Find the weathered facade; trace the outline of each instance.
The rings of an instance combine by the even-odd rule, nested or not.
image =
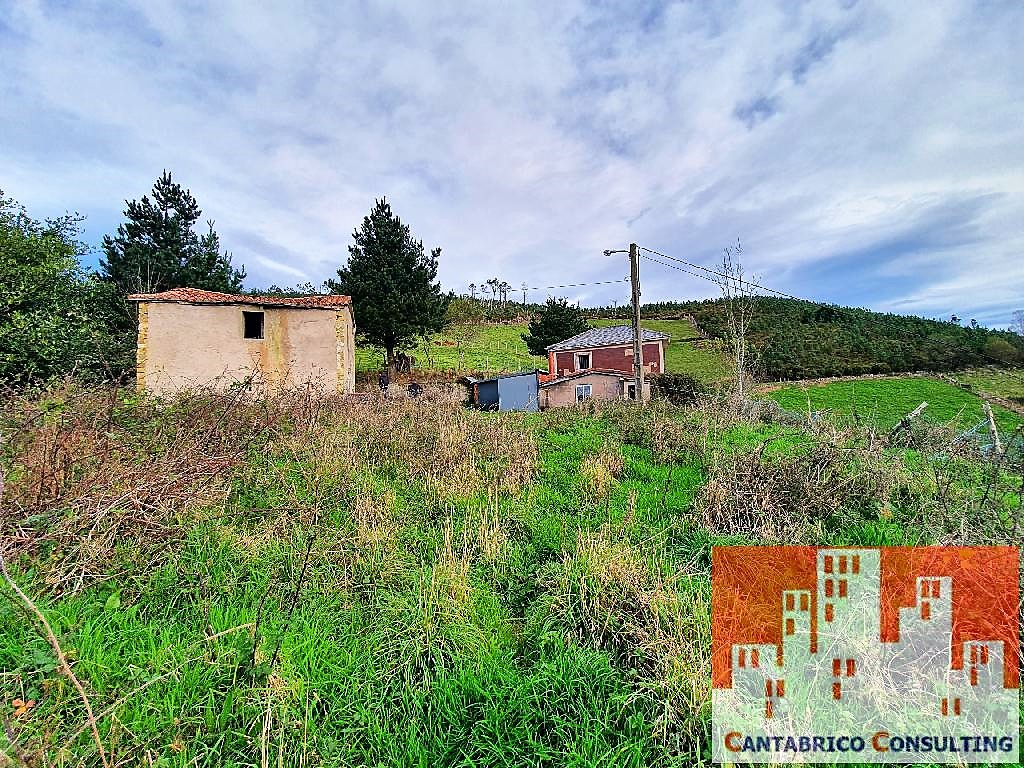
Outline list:
[[[137,386],[162,395],[195,386],[228,386],[240,381],[249,381],[270,391],[311,384],[328,392],[352,393],[355,386],[355,322],[349,296],[315,296],[291,297],[235,295],[183,288],[155,294],[141,294],[128,297],[138,304]]]
[[[632,399],[632,391],[634,384],[631,378],[618,371],[588,370],[549,379],[540,383],[539,387],[540,405],[542,409],[567,406],[591,400],[606,401],[620,399]],[[650,400],[650,384],[645,380],[643,390],[643,400]]]
[[[592,329],[547,347],[549,373],[561,376],[569,375],[581,370],[593,369],[619,371],[626,374],[633,374],[633,331],[631,326],[624,325]],[[665,345],[670,338],[665,334],[642,329],[642,346],[643,365],[645,374],[657,374],[665,371]]]

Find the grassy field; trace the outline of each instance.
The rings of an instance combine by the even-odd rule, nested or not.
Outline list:
[[[423,341],[407,352],[416,358],[416,367],[464,372],[480,371],[503,372],[546,367],[546,357],[530,355],[522,336],[526,331],[526,325],[481,325],[471,328],[455,327],[435,334],[427,341]],[[383,365],[383,351],[373,347],[357,347],[357,371],[378,371]]]
[[[18,749],[33,765],[99,765],[101,748],[109,765],[538,766],[685,766],[709,763],[711,547],[737,543],[907,544],[912,543],[1008,543],[1020,514],[1019,475],[997,474],[990,494],[984,469],[969,456],[922,471],[927,454],[867,440],[853,427],[833,432],[765,424],[714,406],[577,409],[531,414],[486,414],[429,402],[279,400],[253,403],[201,394],[160,407],[145,399],[62,389],[0,410],[8,440],[1,455],[7,485],[0,531],[13,576],[46,617],[97,715],[98,742],[89,730],[82,699],[64,675],[39,623],[8,588],[0,605],[0,700]],[[17,715],[9,705],[15,698],[35,703]],[[14,748],[0,729],[0,752]]]
[[[965,371],[961,371],[954,374],[957,380],[970,386],[980,394],[990,394],[1005,398],[1024,407],[1024,369],[978,368]]]
[[[984,419],[981,399],[976,395],[937,379],[922,377],[896,377],[886,378],[840,381],[816,386],[803,386],[795,384],[772,391],[767,395],[785,408],[806,414],[809,399],[811,409],[818,411],[828,410],[838,414],[850,415],[855,413],[862,419],[883,428],[890,428],[922,402],[929,403],[924,415],[930,422],[947,423],[959,429],[973,427]],[[1000,431],[1009,432],[1024,420],[1021,416],[998,406],[993,406]]]
[[[683,318],[674,320],[645,320],[642,324],[644,328],[665,333],[671,337],[666,350],[666,371],[672,373],[687,373],[704,382],[711,383],[722,381],[730,377],[729,361],[720,353],[709,348],[702,342],[695,343],[699,338],[691,323]],[[622,320],[612,320],[599,319],[590,321],[592,325],[599,327],[624,324]]]
[[[473,328],[452,328],[433,336],[409,351],[416,359],[416,367],[450,371],[479,371],[502,372],[536,368],[546,369],[546,357],[530,355],[522,338],[527,329],[525,325],[483,325]],[[669,372],[685,372],[709,383],[725,379],[729,376],[728,363],[720,354],[693,343],[697,336],[691,324],[685,320],[652,320],[643,322],[644,327],[669,334],[672,338],[666,350],[666,367]],[[357,371],[370,372],[379,370],[383,364],[383,351],[372,347],[357,347]],[[590,322],[597,327],[624,324],[622,320],[598,319]]]

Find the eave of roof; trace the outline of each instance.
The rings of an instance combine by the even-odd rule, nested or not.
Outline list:
[[[486,383],[493,381],[497,381],[501,379],[511,378],[525,376],[535,376],[541,372],[537,369],[530,370],[525,370],[517,372],[506,373],[487,378],[478,379],[471,377],[464,377],[477,384]]]
[[[547,381],[543,381],[538,385],[542,388],[558,384],[565,381],[589,375],[593,375],[614,376],[623,380],[631,375],[616,370],[591,368],[573,372]]]
[[[285,296],[257,296],[222,293],[191,288],[178,288],[151,294],[134,294],[127,297],[129,301],[146,302],[180,303],[198,305],[247,305],[323,309],[334,309],[351,305],[351,297],[339,295]]]

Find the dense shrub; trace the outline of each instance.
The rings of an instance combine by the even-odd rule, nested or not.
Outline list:
[[[678,405],[684,405],[692,403],[702,394],[706,393],[707,389],[706,385],[687,373],[663,373],[651,378],[651,388],[653,396],[666,398],[669,402]]]
[[[135,337],[109,331],[110,309],[114,297],[110,286],[87,274],[80,261],[88,248],[79,240],[81,217],[69,215],[43,222],[32,219],[23,208],[0,193],[0,380],[21,383],[41,380],[73,371],[80,376],[102,376],[132,367]]]

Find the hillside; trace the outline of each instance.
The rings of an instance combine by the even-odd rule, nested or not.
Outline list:
[[[723,353],[715,349],[715,344],[702,339],[690,321],[686,319],[646,319],[641,322],[644,328],[668,334],[671,338],[666,350],[666,371],[670,373],[687,373],[701,381],[709,384],[727,379],[731,374],[728,360]],[[598,327],[628,323],[620,319],[598,318],[588,321],[594,326]]]
[[[416,365],[419,369],[458,372],[504,372],[534,368],[546,369],[546,358],[530,355],[522,336],[527,330],[526,324],[484,324],[476,326],[454,326],[430,337],[429,341],[423,341],[408,352],[416,358]],[[728,377],[728,364],[720,354],[701,341],[692,324],[686,319],[644,320],[643,327],[669,334],[672,338],[666,350],[666,367],[669,372],[685,372],[709,383]],[[361,372],[378,371],[383,364],[383,353],[378,348],[357,346],[357,370]],[[595,327],[622,324],[629,321],[598,318],[588,321]]]
[[[1024,338],[1014,333],[908,316],[874,312],[868,310],[773,297],[756,297],[748,336],[756,353],[756,373],[768,379],[802,379],[836,376],[913,371],[949,371],[998,363],[1014,365],[1024,361]],[[678,302],[644,305],[644,318],[691,316],[705,334],[720,338],[726,337],[727,319],[722,299],[698,302]]]
[[[661,405],[490,415],[434,402],[287,398],[263,401],[199,393],[161,407],[147,398],[101,390],[57,389],[0,407],[0,425],[11,438],[0,453],[6,485],[0,533],[12,576],[48,620],[97,719],[97,733],[89,729],[83,704],[33,613],[8,588],[0,609],[0,698],[33,703],[10,709],[0,748],[35,764],[99,765],[101,748],[110,765],[324,765],[686,766],[708,760],[711,546],[748,543],[909,544],[1009,543],[1021,518],[1019,469],[991,472],[968,451],[950,457],[947,433],[917,430],[904,441],[869,440],[858,426],[809,430],[710,404],[682,410]]]

